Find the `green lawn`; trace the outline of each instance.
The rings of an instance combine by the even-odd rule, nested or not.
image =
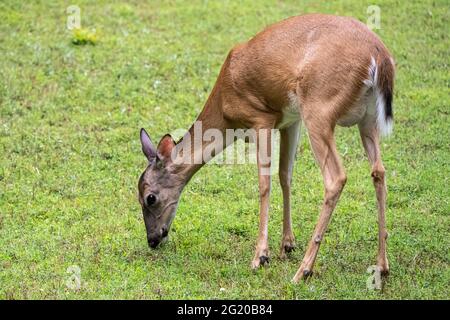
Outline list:
[[[318,12],[355,16],[366,23],[368,1],[150,1],[146,5],[137,1],[119,4],[114,1],[9,1],[0,4],[0,299],[55,299],[117,298],[150,299],[197,298],[332,299],[445,299],[450,297],[449,112],[449,7],[447,1],[375,1],[381,7],[381,29],[376,31],[396,58],[397,74],[394,106],[395,124],[393,137],[382,141],[383,156],[388,178],[388,254],[391,272],[381,292],[366,289],[367,268],[376,262],[377,238],[376,205],[370,172],[356,127],[337,130],[337,141],[348,175],[348,180],[319,253],[314,276],[307,282],[294,285],[290,282],[298,267],[317,219],[323,195],[322,178],[313,159],[305,131],[299,147],[293,185],[293,218],[298,248],[286,262],[277,257],[281,236],[282,200],[277,175],[273,179],[269,230],[272,259],[269,267],[253,272],[250,268],[258,227],[257,171],[255,165],[207,165],[195,176],[184,192],[168,243],[157,251],[148,249],[137,193],[137,179],[146,165],[139,141],[139,128],[144,127],[156,139],[168,132],[189,127],[203,107],[229,49],[236,43],[245,41],[268,24],[299,13]],[[81,7],[81,25],[90,33],[95,28],[96,44],[73,45],[73,33],[66,28],[67,6],[73,3]],[[81,288],[73,290],[65,284],[71,276],[66,269],[77,265],[81,272]]]

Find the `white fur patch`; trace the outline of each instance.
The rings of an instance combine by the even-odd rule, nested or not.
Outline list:
[[[369,67],[369,79],[364,80],[365,85],[374,89],[376,100],[376,104],[375,102],[376,108],[377,124],[379,131],[383,136],[387,136],[391,134],[393,125],[392,119],[386,120],[385,109],[385,100],[383,95],[378,86],[378,67],[374,58],[371,56],[371,64]]]

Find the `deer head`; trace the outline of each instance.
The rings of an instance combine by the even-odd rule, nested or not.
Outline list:
[[[151,248],[155,248],[162,242],[166,240],[172,222],[175,216],[178,203],[182,190],[185,184],[184,179],[175,171],[176,167],[172,160],[171,154],[175,146],[175,142],[170,135],[166,134],[155,148],[149,136],[145,130],[141,128],[140,137],[142,146],[142,150],[148,161],[148,166],[140,177],[138,184],[139,197],[146,229],[148,243]]]

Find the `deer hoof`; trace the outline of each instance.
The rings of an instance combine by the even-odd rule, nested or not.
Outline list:
[[[295,250],[295,245],[293,244],[289,244],[284,246],[284,251],[287,253],[289,253]]]
[[[301,280],[307,281],[305,280],[311,276],[312,276],[313,272],[312,270],[307,269],[301,270],[301,269],[298,271],[297,272],[292,280],[293,283],[296,284]]]
[[[312,270],[305,269],[303,272],[303,279],[305,279],[305,281],[308,277],[312,276],[313,272]]]
[[[387,276],[389,275],[389,267],[381,266],[379,266],[380,273],[381,275],[386,277]]]
[[[288,254],[295,250],[295,245],[292,241],[292,243],[286,243],[282,245],[280,252],[280,258],[283,259],[283,260],[288,258]]]
[[[252,266],[251,264],[252,269],[257,270],[255,269],[259,269],[258,268],[268,264],[270,259],[269,258],[268,256],[264,255],[257,257],[252,261]]]
[[[259,259],[260,260],[260,264],[261,266],[267,264],[269,264],[270,261],[268,260],[270,260],[269,257],[265,256],[260,256]]]

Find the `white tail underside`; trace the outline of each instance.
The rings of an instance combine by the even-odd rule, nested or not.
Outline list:
[[[377,126],[379,131],[382,136],[388,136],[392,133],[393,123],[392,118],[386,118],[385,109],[385,99],[378,85],[378,68],[375,60],[372,56],[371,60],[371,64],[369,70],[370,79],[365,81],[365,84],[373,88],[376,99],[376,104]]]

